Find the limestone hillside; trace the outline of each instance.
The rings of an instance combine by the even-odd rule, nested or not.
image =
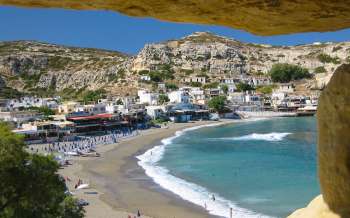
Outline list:
[[[315,43],[311,45],[285,46],[274,46],[244,43],[231,39],[204,32],[197,32],[181,39],[146,45],[136,56],[131,56],[117,52],[94,49],[68,47],[30,41],[0,42],[0,86],[18,90],[22,92],[37,94],[55,94],[72,95],[85,90],[93,90],[104,89],[109,93],[120,95],[134,94],[137,88],[152,85],[140,82],[140,72],[145,75],[149,71],[156,71],[167,75],[162,79],[180,84],[183,77],[206,74],[212,82],[222,77],[228,77],[240,75],[266,75],[274,63],[287,63],[299,65],[308,69],[315,77],[305,83],[307,88],[320,88],[327,83],[333,72],[340,64],[350,62],[350,42],[332,43]]]

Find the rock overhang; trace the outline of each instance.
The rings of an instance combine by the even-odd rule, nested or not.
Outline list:
[[[183,22],[225,26],[244,30],[259,35],[267,35],[286,34],[304,32],[320,32],[333,31],[343,29],[350,27],[350,6],[349,1],[345,0],[334,1],[332,0],[247,0],[212,0],[208,1],[204,0],[102,0],[61,0],[57,1],[47,0],[0,0],[0,5],[8,5],[24,7],[59,8],[82,10],[106,10],[119,12],[130,16],[143,17],[152,17],[160,20],[176,22]]]

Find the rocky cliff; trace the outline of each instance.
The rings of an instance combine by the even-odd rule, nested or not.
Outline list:
[[[307,68],[310,72],[315,74],[312,86],[319,88],[326,84],[334,71],[341,63],[345,63],[350,61],[350,42],[334,43],[315,43],[311,45],[287,46],[275,46],[244,43],[231,39],[215,35],[205,32],[198,32],[178,40],[171,40],[166,42],[146,45],[134,59],[132,67],[132,71],[153,70],[162,65],[167,64],[173,67],[176,72],[189,72],[189,70],[208,73],[212,77],[223,77],[234,76],[240,74],[249,74],[254,75],[267,74],[273,64],[280,63],[286,63],[298,65]]]
[[[258,75],[267,74],[274,63],[287,63],[299,65],[308,69],[314,76],[313,80],[306,81],[306,88],[320,88],[327,83],[333,72],[339,65],[350,61],[350,42],[334,43],[317,43],[310,45],[288,46],[274,46],[244,43],[231,39],[204,32],[198,32],[180,39],[146,45],[137,55],[131,56],[117,52],[93,49],[77,48],[61,46],[29,41],[4,42],[0,43],[0,80],[3,85],[24,92],[54,94],[66,94],[75,93],[85,90],[96,90],[102,88],[113,94],[123,95],[133,93],[136,89],[144,84],[138,82],[140,71],[161,71],[166,68],[176,75],[172,82],[181,83],[182,78],[192,75],[205,74],[212,80],[222,77],[229,77],[243,74]]]
[[[122,53],[93,49],[77,48],[61,46],[30,41],[17,41],[13,42],[4,42],[0,43],[0,76],[7,86],[23,92],[32,93],[63,93],[69,95],[84,89],[94,90],[111,86],[110,89],[117,87],[121,84],[129,82],[130,77],[126,77],[130,57]],[[133,80],[129,85],[134,85]]]

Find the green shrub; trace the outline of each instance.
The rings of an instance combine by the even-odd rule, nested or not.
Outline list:
[[[166,89],[173,90],[177,90],[178,88],[178,86],[176,84],[172,83],[166,83],[165,85]]]
[[[208,83],[203,85],[204,90],[205,89],[214,88],[218,88],[219,84],[218,82],[211,82],[213,83]]]
[[[256,91],[264,94],[271,94],[274,88],[276,88],[276,85],[267,85],[265,86],[260,86],[256,88]]]
[[[244,91],[242,92],[253,90],[255,90],[254,87],[253,87],[250,85],[246,83],[239,83],[236,85],[237,91],[241,92]]]
[[[320,62],[324,63],[328,63],[339,64],[340,62],[339,58],[337,57],[332,57],[329,55],[325,54],[321,53],[323,54],[319,54],[317,57]]]
[[[229,89],[227,85],[225,84],[224,84],[220,86],[221,90],[225,93],[223,94],[227,94]]]
[[[0,98],[6,98],[4,99],[11,98],[18,98],[23,96],[25,94],[21,92],[20,92],[17,90],[10,87],[0,87]]]
[[[208,106],[209,108],[214,110],[219,113],[223,111],[224,111],[225,104],[226,100],[226,97],[224,96],[217,96],[213,97],[210,101],[209,99]]]
[[[284,83],[289,82],[293,80],[299,80],[305,78],[311,78],[312,76],[308,71],[307,69],[296,65],[293,65],[284,63],[282,64],[274,64],[271,69],[269,73],[273,82],[279,82]]]
[[[158,71],[152,71],[150,72],[149,73],[149,74],[151,81],[156,82],[162,82],[163,80],[162,74]]]
[[[163,94],[160,94],[158,100],[159,103],[162,104],[163,104],[170,101],[170,100],[167,95]]]
[[[314,69],[314,73],[323,73],[327,72],[325,68],[323,66],[319,66],[321,67],[318,67]]]
[[[201,87],[202,85],[202,83],[198,82],[192,82],[188,84],[192,87]]]
[[[195,72],[193,70],[183,69],[181,69],[181,72],[185,73],[186,76],[187,74],[187,76],[192,74]]]
[[[341,46],[337,46],[333,48],[332,51],[333,52],[335,52],[343,48]]]
[[[83,93],[82,97],[81,97],[84,102],[94,102],[100,99],[105,97],[106,93],[107,92],[103,89],[100,89],[95,91],[89,90],[84,93]]]

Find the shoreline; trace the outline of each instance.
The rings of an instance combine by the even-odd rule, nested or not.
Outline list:
[[[178,123],[170,124],[168,128],[152,129],[141,131],[139,135],[121,140],[116,144],[105,145],[97,148],[97,150],[102,156],[98,158],[83,158],[81,157],[73,159],[74,164],[59,171],[63,176],[68,177],[72,180],[68,186],[72,191],[73,183],[80,178],[85,182],[90,183],[90,188],[85,190],[81,190],[76,193],[76,197],[85,199],[91,203],[85,208],[87,212],[85,216],[89,218],[110,217],[123,217],[134,216],[139,209],[143,217],[189,217],[193,218],[200,217],[218,217],[208,213],[205,209],[199,206],[185,200],[173,193],[161,187],[145,174],[144,169],[136,163],[140,161],[135,157],[143,154],[148,150],[160,144],[162,139],[171,137],[178,131],[194,127],[205,125],[223,125],[233,123],[235,120],[226,120],[222,121],[200,121],[188,123]],[[89,194],[96,192],[95,194]]]

